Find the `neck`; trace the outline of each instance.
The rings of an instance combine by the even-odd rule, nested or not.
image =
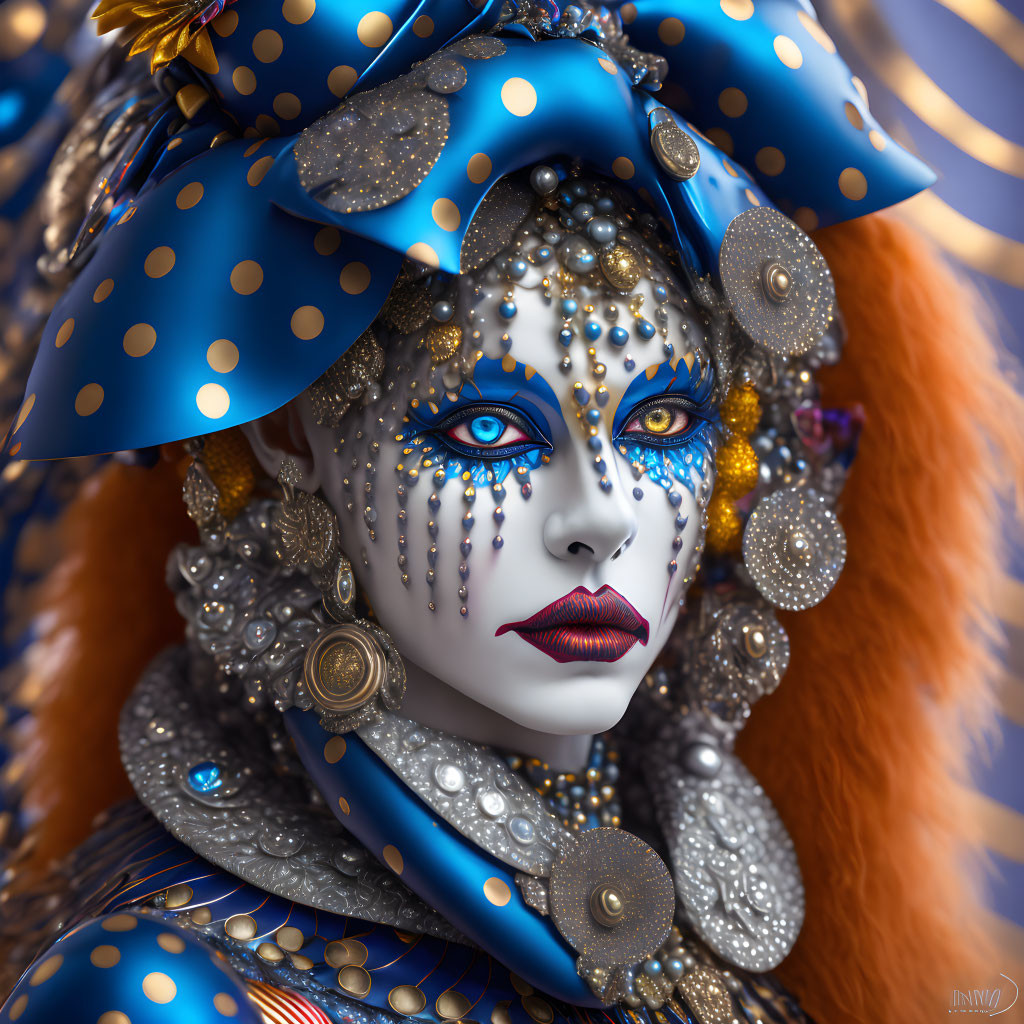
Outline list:
[[[400,714],[425,726],[459,736],[467,740],[524,755],[538,758],[558,772],[579,771],[585,766],[592,742],[590,734],[565,736],[540,732],[521,725],[480,704],[407,660],[405,664],[408,684]]]

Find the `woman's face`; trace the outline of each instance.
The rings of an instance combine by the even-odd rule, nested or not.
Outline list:
[[[710,404],[711,378],[700,321],[642,280],[636,290],[644,305],[608,295],[579,294],[571,339],[561,333],[572,310],[557,294],[545,299],[543,286],[515,287],[515,315],[503,317],[504,286],[482,287],[467,331],[477,330],[471,379],[460,380],[448,363],[401,378],[386,399],[347,415],[339,432],[307,424],[323,491],[339,515],[343,545],[379,621],[388,630],[415,678],[417,668],[525,728],[564,736],[604,731],[616,723],[673,627],[683,592],[703,545],[704,511],[712,483],[716,412]],[[347,439],[336,453],[338,433]]]

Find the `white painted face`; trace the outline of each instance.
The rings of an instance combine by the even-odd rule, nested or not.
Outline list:
[[[560,339],[567,311],[558,292],[547,299],[534,268],[513,290],[517,312],[507,319],[500,312],[506,285],[483,286],[477,293],[471,326],[481,333],[472,379],[453,385],[451,366],[431,368],[421,348],[427,380],[398,379],[396,390],[367,409],[348,413],[339,430],[318,429],[304,413],[322,490],[339,515],[343,545],[380,623],[389,631],[410,670],[410,689],[423,671],[512,723],[540,732],[565,736],[602,732],[615,724],[673,628],[682,594],[702,545],[706,499],[710,493],[716,412],[710,404],[711,378],[700,322],[691,305],[664,304],[646,279],[637,286],[644,325],[616,293],[578,293],[573,340]],[[666,311],[650,338],[655,309]],[[388,415],[395,409],[397,429],[386,430]],[[338,434],[347,440],[336,454]]]

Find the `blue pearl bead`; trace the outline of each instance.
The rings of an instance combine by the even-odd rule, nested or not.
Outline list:
[[[653,337],[655,333],[655,327],[651,322],[645,319],[639,319],[637,322],[637,329],[639,334],[645,339],[649,339]]]
[[[534,251],[535,261],[541,263],[546,262],[552,258],[552,251],[550,247],[546,246],[542,246]]]
[[[661,303],[667,299],[667,290],[663,284],[656,284],[653,290],[654,298]]]
[[[673,958],[665,962],[665,972],[668,977],[674,981],[682,977],[684,968],[681,960]]]
[[[587,321],[584,327],[584,332],[588,341],[595,341],[599,339],[601,335],[601,325],[595,321]]]
[[[188,774],[188,780],[190,785],[195,791],[203,793],[209,792],[218,788],[223,784],[220,768],[217,764],[211,761],[206,761],[193,765]]]
[[[517,314],[517,307],[515,303],[511,301],[505,301],[500,305],[499,310],[500,315],[505,319],[511,319]]]
[[[603,197],[598,199],[595,205],[597,210],[601,213],[610,213],[614,211],[614,202],[608,197]]]
[[[652,959],[648,959],[643,964],[644,973],[651,977],[656,977],[661,975],[662,971],[662,965],[658,960]]]
[[[601,438],[597,437],[590,437],[588,440],[588,447],[593,451],[599,451],[602,449],[603,445]],[[597,410],[592,410],[593,412],[597,412]]]
[[[520,258],[513,259],[509,266],[509,273],[512,278],[518,280],[524,276],[528,268],[527,262]]]
[[[668,496],[668,500],[671,506],[677,507],[681,504],[682,496],[677,492],[669,492]]]
[[[610,330],[609,335],[612,344],[620,347],[625,345],[628,341],[629,336],[627,330],[617,325]]]
[[[573,208],[572,213],[575,219],[581,223],[586,223],[592,219],[594,215],[594,208],[588,203],[579,203]]]
[[[561,308],[562,316],[566,318],[574,316],[578,309],[578,304],[575,299],[567,298],[563,298],[561,301]]]
[[[492,545],[494,549],[500,549],[503,545],[503,538],[499,535],[494,537],[492,541]]]
[[[590,409],[586,414],[586,418],[589,423],[593,425],[597,425],[600,422],[601,416],[599,409]]]
[[[629,372],[633,371],[636,365],[634,359],[627,357],[624,361],[624,368]]]
[[[577,403],[582,406],[586,405],[590,400],[590,394],[585,387],[574,388],[574,397]]]
[[[598,216],[590,220],[587,226],[587,231],[591,238],[599,244],[605,244],[614,240],[617,235],[617,227],[614,221],[607,217],[602,217]]]
[[[570,346],[574,336],[573,331],[569,328],[563,328],[559,334],[559,340],[562,345],[566,347]]]
[[[643,497],[644,493],[642,489],[638,487],[634,487],[632,491],[633,496],[635,500],[640,501]]]
[[[599,483],[602,490],[607,493],[612,490],[612,485],[610,481],[606,477],[602,477]]]

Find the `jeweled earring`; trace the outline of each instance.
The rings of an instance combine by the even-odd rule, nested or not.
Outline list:
[[[405,693],[406,677],[404,665],[389,635],[379,626],[355,613],[356,585],[351,563],[341,549],[337,517],[327,502],[318,496],[297,489],[301,475],[293,459],[284,459],[278,477],[284,498],[273,519],[280,539],[278,556],[288,565],[308,571],[315,585],[322,591],[325,610],[334,623],[325,623],[305,654],[302,683],[296,687],[295,703],[317,711],[324,728],[336,733],[349,732],[379,717],[382,709],[397,711]]]

